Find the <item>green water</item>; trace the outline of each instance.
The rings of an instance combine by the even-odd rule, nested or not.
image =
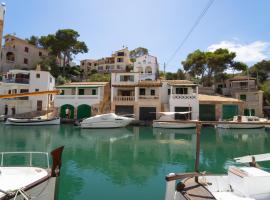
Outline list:
[[[193,171],[195,156],[195,147],[196,141],[195,130],[171,130],[153,129],[149,127],[132,127],[117,129],[91,130],[84,130],[68,125],[41,127],[19,127],[5,126],[0,124],[0,151],[49,151],[61,145],[65,145],[60,183],[59,199],[63,200],[80,199],[107,200],[107,199],[118,200],[126,199],[133,200],[148,200],[152,199],[159,200],[164,200],[165,184],[164,176],[171,172],[180,172]],[[249,154],[253,154],[270,152],[270,132],[266,132],[264,129],[254,130],[216,130],[213,128],[202,128],[201,143],[200,166],[201,171],[205,171],[219,173],[225,173],[227,168],[230,164],[234,164],[232,158]],[[262,166],[270,170],[270,164]]]

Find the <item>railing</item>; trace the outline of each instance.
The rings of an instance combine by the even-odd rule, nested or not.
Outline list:
[[[11,79],[4,79],[3,82],[6,83],[18,83],[25,84],[29,84],[29,79],[23,78],[13,78]]]
[[[4,157],[5,155],[9,155],[16,156],[25,154],[25,155],[29,154],[29,165],[27,165],[31,167],[33,163],[32,164],[33,159],[33,155],[37,155],[37,154],[41,155],[45,155],[46,157],[46,164],[48,169],[50,167],[49,162],[49,154],[46,152],[2,152],[0,153],[1,157],[1,164],[0,166],[3,167],[4,165]]]
[[[195,94],[171,94],[171,98],[174,99],[197,99],[197,95]]]
[[[73,100],[78,99],[97,99],[99,98],[98,95],[56,95],[55,99],[63,99],[70,100],[75,99]]]
[[[141,95],[140,94],[139,99],[159,99],[159,96],[153,95]]]
[[[112,99],[114,99],[114,101],[135,101],[135,96],[116,96]]]

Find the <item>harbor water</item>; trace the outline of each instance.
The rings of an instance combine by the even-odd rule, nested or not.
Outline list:
[[[29,127],[24,127],[6,126],[0,123],[0,151],[44,151],[48,152],[59,146],[65,145],[60,182],[59,195],[59,200],[79,200],[83,199],[104,200],[110,199],[115,200],[123,200],[127,199],[132,200],[163,200],[165,191],[165,176],[171,172],[190,172],[194,170],[194,166],[196,146],[196,138],[195,129],[179,130],[154,129],[150,127],[131,127],[116,129],[81,129],[72,125]],[[225,130],[215,129],[211,127],[206,127],[202,129],[201,137],[200,170],[212,173],[225,173],[229,165],[235,164],[232,158],[251,154],[270,153],[270,132],[263,129],[237,130]],[[270,163],[260,163],[263,168],[270,171]]]

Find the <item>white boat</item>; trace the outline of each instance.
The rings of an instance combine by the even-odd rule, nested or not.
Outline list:
[[[229,121],[222,121],[225,123],[219,124],[215,127],[220,128],[238,129],[249,129],[260,128],[264,128],[265,125],[263,124],[259,124],[260,122],[264,123],[267,122],[267,119],[263,118],[261,118],[254,116],[244,116],[238,115],[233,117],[233,120]],[[226,123],[227,122],[229,123]]]
[[[0,120],[1,122],[5,120],[5,115],[0,115]]]
[[[195,173],[175,174],[173,173],[168,175],[166,178],[167,183],[166,188],[165,200],[183,200],[187,199],[192,200],[202,199],[233,200],[265,200],[270,199],[270,173],[261,169],[254,167],[256,165],[255,161],[263,161],[270,160],[270,154],[260,154],[262,155],[244,156],[246,157],[235,158],[236,162],[243,163],[249,163],[251,166],[240,167],[230,166],[228,169],[228,173],[224,175],[210,175]],[[176,185],[176,181],[182,181],[177,184]]]
[[[177,119],[176,121],[174,118],[175,114],[188,114],[191,112],[158,112],[162,115],[161,116],[158,120],[154,120],[153,123],[153,127],[156,128],[161,128],[176,129],[183,128],[181,129],[191,128],[195,128],[196,126],[196,122],[198,122],[198,120],[184,120],[187,122],[183,123],[184,122],[179,123]]]
[[[47,119],[37,118],[28,118],[30,119],[22,118],[23,119],[17,118],[7,118],[6,122],[5,123],[6,125],[10,125],[25,126],[42,125],[59,125],[60,123],[60,118],[51,118]]]
[[[135,118],[126,117],[117,115],[114,113],[107,113],[109,114],[104,114],[98,115],[85,119],[80,123],[80,127],[83,128],[115,128],[124,127],[130,124],[134,119]]]
[[[54,200],[57,195],[57,191],[58,179],[60,174],[61,164],[61,158],[62,152],[64,147],[59,147],[51,152],[53,162],[51,168],[49,162],[49,157],[48,153],[44,152],[1,152],[0,181],[0,200],[26,200],[30,199],[47,200]],[[27,156],[29,160],[28,166],[5,166],[7,158],[12,158],[13,155],[15,159],[19,156]],[[41,158],[45,158],[44,155],[47,157],[45,161],[47,166],[43,168],[33,166],[34,161],[37,157]]]
[[[270,130],[270,124],[270,120],[266,121],[269,123],[268,125],[265,125],[265,129]]]

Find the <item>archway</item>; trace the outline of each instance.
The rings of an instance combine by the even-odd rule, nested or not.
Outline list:
[[[148,74],[152,74],[152,68],[149,66],[148,65],[145,69],[145,73]]]
[[[80,105],[77,107],[77,119],[81,119],[90,117],[91,115],[91,106],[84,104]]]
[[[62,118],[66,118],[66,109],[68,108],[70,111],[70,119],[74,119],[74,106],[73,106],[69,104],[64,104],[66,105],[62,105],[60,111],[60,117]]]
[[[15,54],[12,52],[7,52],[6,56],[6,60],[9,61],[14,62],[15,60]]]

